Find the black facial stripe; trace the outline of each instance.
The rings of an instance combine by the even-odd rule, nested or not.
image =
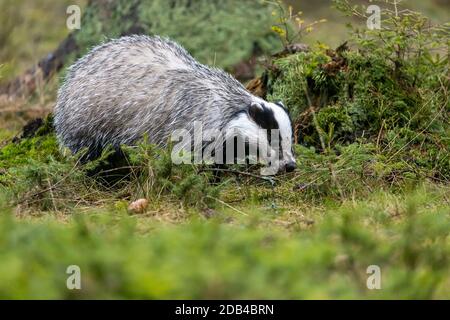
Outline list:
[[[271,129],[279,129],[279,125],[277,120],[275,118],[273,110],[269,108],[263,104],[261,104],[263,111],[259,112],[255,115],[254,120],[261,128],[266,130],[267,138],[269,144],[272,144],[272,134]],[[278,139],[278,144],[282,143],[281,142],[281,138],[279,135]],[[278,134],[279,134],[279,130],[278,130]]]
[[[262,110],[259,111],[253,114],[252,118],[261,128],[266,130],[267,138],[270,145],[272,145],[272,142],[278,144],[278,150],[280,159],[284,158],[282,157],[283,153],[282,138],[278,122],[275,117],[274,112],[271,108],[268,107],[264,104],[260,104]],[[277,132],[278,136],[276,137],[272,137],[271,129],[276,129],[279,131]],[[276,104],[279,106],[289,115],[285,107],[282,104],[278,103]]]
[[[279,101],[274,103],[279,106],[286,111],[287,114],[287,110],[281,101]]]
[[[279,129],[279,125],[275,118],[274,114],[272,109],[269,108],[263,104],[261,104],[261,106],[263,110],[260,112],[256,113],[253,119],[260,127],[267,130],[274,129]]]

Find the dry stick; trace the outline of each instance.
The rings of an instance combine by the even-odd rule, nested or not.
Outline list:
[[[395,17],[397,18],[398,17],[398,13],[397,0],[394,0],[393,5],[394,3],[395,13]]]
[[[220,203],[226,206],[239,213],[243,215],[248,216],[248,214],[236,208],[221,200],[211,196],[207,195],[207,197],[219,202]]]
[[[57,211],[57,207],[55,201],[55,199],[52,188],[51,187],[51,183],[47,172],[47,182],[49,186],[49,191],[51,196],[52,202],[53,207],[55,212]]]
[[[124,169],[129,169],[138,168],[138,166],[121,166],[123,167],[119,167],[106,170],[102,170],[99,174],[98,172],[95,176],[99,176],[100,174],[101,173],[101,174],[117,171]]]
[[[383,119],[379,132],[377,138],[376,145],[377,151],[378,149],[381,136],[385,123],[385,119]]]
[[[321,178],[319,175],[318,177],[317,177],[309,182],[304,184],[302,185],[304,186],[300,186],[302,187],[298,189],[298,191],[302,191],[308,187],[313,184]]]
[[[216,168],[203,168],[199,170],[199,172],[206,171],[214,171],[227,172],[231,173],[244,175],[260,179],[266,181],[279,180],[278,178],[272,177],[261,176],[256,174],[254,174],[247,172],[240,171],[232,169]]]

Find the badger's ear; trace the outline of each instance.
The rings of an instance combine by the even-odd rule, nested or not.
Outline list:
[[[264,111],[263,107],[259,104],[254,102],[250,104],[248,111],[249,115],[252,119],[256,121],[259,117]]]

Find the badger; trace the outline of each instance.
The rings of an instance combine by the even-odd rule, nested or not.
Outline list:
[[[181,46],[169,39],[157,36],[134,35],[111,40],[94,48],[70,67],[58,92],[56,105],[54,111],[54,124],[58,141],[62,147],[66,147],[75,153],[85,150],[87,159],[97,158],[108,145],[118,148],[122,145],[132,145],[145,136],[149,142],[166,148],[174,130],[184,129],[192,133],[194,121],[202,123],[204,130],[213,129],[223,131],[232,129],[246,139],[247,143],[262,145],[269,153],[277,153],[276,165],[277,171],[294,171],[296,164],[292,148],[292,125],[288,112],[281,102],[268,102],[248,92],[240,82],[219,68],[206,66],[198,62]],[[261,129],[268,130],[277,129],[279,141],[276,148],[271,141],[270,135],[261,138]],[[268,164],[267,157],[263,155],[261,162]],[[212,142],[203,141],[203,147]]]

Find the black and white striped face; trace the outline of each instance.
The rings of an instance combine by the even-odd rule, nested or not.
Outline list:
[[[256,97],[248,108],[247,112],[240,113],[237,118],[230,123],[230,128],[238,129],[241,133],[251,144],[257,142],[257,146],[259,150],[259,159],[271,168],[272,172],[267,174],[274,174],[281,171],[292,172],[296,167],[296,163],[292,148],[293,140],[293,133],[291,120],[285,107],[281,102],[273,103],[267,102]]]
[[[251,111],[250,116],[262,129],[268,130],[268,142],[272,151],[279,154],[273,158],[278,159],[278,164],[271,163],[271,165],[278,165],[278,171],[284,170],[291,173],[296,167],[296,163],[293,151],[293,136],[292,123],[288,113],[282,102],[272,103],[265,102],[254,103],[249,110],[256,109],[256,112]],[[270,161],[273,162],[272,155]],[[273,128],[277,130],[272,132]]]

